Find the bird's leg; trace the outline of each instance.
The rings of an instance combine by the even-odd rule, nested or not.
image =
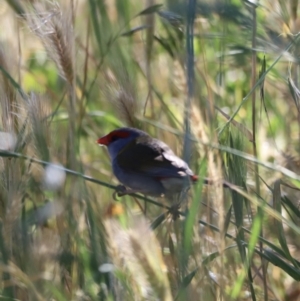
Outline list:
[[[113,194],[113,199],[116,201],[118,201],[117,198],[122,196],[132,194],[137,192],[139,191],[129,190],[123,185],[118,185],[115,190]],[[134,197],[133,197],[135,201],[140,209],[144,214],[145,216],[145,211],[142,207],[139,201]]]
[[[172,218],[174,221],[180,217],[180,215],[179,210],[181,206],[181,202],[179,200],[178,196],[173,195],[168,197],[167,197],[172,204],[168,212],[172,217]]]
[[[179,210],[181,205],[180,203],[175,203],[177,204],[172,205],[168,211],[169,214],[171,214],[172,218],[174,221],[178,219],[180,216]]]

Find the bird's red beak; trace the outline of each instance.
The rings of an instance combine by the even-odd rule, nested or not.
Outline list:
[[[98,143],[100,145],[105,145],[106,147],[109,143],[107,136],[105,136],[100,138],[95,142]]]

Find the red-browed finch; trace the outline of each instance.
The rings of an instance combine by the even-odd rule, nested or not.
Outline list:
[[[126,190],[127,193],[134,192],[138,192],[147,195],[156,196],[160,196],[164,195],[168,197],[181,192],[185,186],[191,182],[197,181],[197,177],[183,160],[176,156],[169,146],[163,142],[148,135],[146,132],[133,128],[124,127],[115,130],[97,140],[98,144],[107,146],[109,154],[111,159],[113,172],[117,179],[130,190]]]

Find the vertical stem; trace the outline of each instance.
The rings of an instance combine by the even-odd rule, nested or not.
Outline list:
[[[256,64],[256,29],[257,31],[256,8],[257,7],[254,3],[252,7],[253,13],[253,21],[252,44],[252,69],[251,82],[251,86],[254,87],[256,83],[256,75],[257,71]],[[253,154],[255,158],[257,158],[256,135],[256,93],[257,92],[253,91],[252,96],[252,121],[253,143]],[[267,277],[265,261],[261,256],[263,277],[264,293],[264,300],[267,301],[268,299]],[[258,197],[260,194],[259,170],[258,164],[255,164],[254,166],[255,174],[255,178],[256,190]],[[263,244],[261,239],[259,244],[260,248],[260,252],[263,253]],[[264,209],[257,207],[258,214],[263,214],[263,212],[258,212]],[[263,229],[261,226],[261,231],[260,236],[263,237]]]
[[[251,88],[255,86],[256,82],[256,8],[253,4],[253,22],[252,43],[252,65],[251,84]],[[252,96],[252,121],[253,141],[253,151],[254,157],[257,157],[256,138],[256,91],[253,91]],[[257,164],[255,164],[255,175],[256,189],[259,196],[259,179],[258,174],[259,170]]]
[[[0,253],[2,257],[2,261],[4,265],[8,267],[9,265],[9,257],[6,245],[5,244],[5,239],[3,235],[3,228],[2,221],[0,221]],[[8,297],[8,299],[12,298],[13,299],[14,297],[13,286],[7,285],[9,286],[4,287],[2,294],[4,297]],[[7,282],[11,281],[11,276],[9,272],[7,270],[6,272],[2,272],[2,280],[3,282]]]
[[[194,23],[196,7],[196,0],[187,0],[187,17],[186,40],[186,57],[187,79],[187,88],[188,88],[186,101],[185,104],[184,127],[185,128],[183,156],[184,159],[188,164],[191,151],[191,147],[190,132],[191,134],[190,126],[190,122],[191,106],[194,94],[194,47],[193,43],[194,35]],[[181,278],[185,277],[187,268],[188,258],[188,254],[184,248],[184,244],[182,244],[183,249],[182,252],[182,256],[180,261],[181,269]],[[186,193],[181,194],[181,202],[185,201],[186,197]],[[188,186],[188,180],[186,184]],[[181,230],[184,231],[184,228]]]
[[[194,47],[193,43],[194,37],[194,25],[196,6],[196,0],[188,0],[187,11],[187,21],[186,38],[187,60],[187,82],[188,92],[185,109],[184,127],[185,127],[184,147],[183,154],[184,159],[188,164],[191,149],[190,134],[190,122],[191,106],[194,94]]]
[[[70,41],[68,41],[72,44],[70,47],[71,51],[70,56],[71,54],[71,60],[72,64],[73,74],[72,78],[68,82],[69,106],[69,134],[68,132],[69,144],[68,155],[69,165],[71,169],[75,170],[77,169],[76,158],[76,153],[78,150],[78,145],[76,137],[76,118],[77,114],[76,109],[76,93],[75,89],[76,85],[76,77],[75,72],[76,68],[75,63],[76,62],[75,58],[74,47],[75,43],[74,32],[74,19],[75,21],[74,12],[74,5],[73,0],[70,0],[71,12],[71,18],[70,22],[72,27],[71,29],[72,33],[70,36]]]
[[[291,25],[292,23],[291,29],[292,27],[292,33],[295,34],[297,33],[297,18],[298,0],[291,0],[290,3],[290,13],[292,22]],[[296,65],[293,71],[293,76],[292,78],[296,84],[297,88],[298,87],[300,86],[299,78],[300,66],[300,64],[298,63],[293,64]],[[300,145],[300,128],[299,130],[300,124],[300,116],[299,107],[298,110],[298,140]],[[299,42],[295,43],[295,51],[294,49],[295,54],[293,55],[298,56],[299,56]]]
[[[144,20],[146,25],[149,26],[146,30],[146,41],[145,45],[146,65],[146,72],[148,87],[148,93],[147,100],[145,106],[145,110],[149,98],[151,111],[150,117],[151,116],[155,118],[154,106],[154,102],[152,94],[152,77],[151,62],[153,50],[154,33],[155,21],[155,16],[154,14],[150,14],[145,16],[145,20]],[[147,7],[151,7],[151,6],[155,5],[156,0],[147,0]],[[144,110],[144,114],[145,116],[145,112]]]

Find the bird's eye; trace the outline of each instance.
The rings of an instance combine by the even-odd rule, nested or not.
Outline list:
[[[118,140],[119,137],[115,135],[114,134],[111,138],[111,142],[115,142],[114,141]]]

